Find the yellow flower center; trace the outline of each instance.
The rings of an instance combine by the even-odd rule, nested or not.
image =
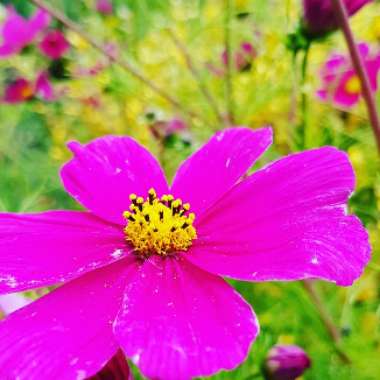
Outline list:
[[[346,82],[345,87],[346,92],[350,94],[356,94],[360,93],[361,89],[361,84],[359,79],[357,75],[354,75]]]
[[[195,213],[189,213],[190,207],[189,203],[182,204],[181,199],[176,199],[171,195],[164,195],[159,199],[153,187],[149,191],[146,199],[139,197],[134,193],[129,196],[131,203],[128,211],[124,212],[123,216],[127,219],[128,223],[124,229],[126,236],[126,240],[132,244],[136,252],[142,256],[147,257],[153,254],[164,256],[177,251],[187,251],[192,244],[192,241],[197,238],[196,230],[193,225],[195,217]]]
[[[34,92],[32,87],[29,85],[25,85],[21,90],[21,96],[23,99],[27,99],[31,97],[32,97]]]

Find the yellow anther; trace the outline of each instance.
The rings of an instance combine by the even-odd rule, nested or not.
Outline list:
[[[163,256],[180,251],[185,251],[192,245],[192,241],[197,238],[196,229],[192,226],[195,218],[194,212],[186,215],[190,208],[188,203],[182,204],[182,199],[176,199],[171,195],[163,195],[160,199],[156,198],[156,191],[152,188],[149,189],[147,198],[138,197],[134,194],[129,195],[132,203],[129,208],[132,212],[127,211],[123,213],[128,222],[124,230],[126,235],[126,240],[130,242],[135,248],[135,252],[145,257],[153,254],[157,254]]]

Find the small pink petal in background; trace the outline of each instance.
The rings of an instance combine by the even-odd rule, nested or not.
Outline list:
[[[0,57],[7,57],[11,55],[19,53],[24,47],[33,42],[38,34],[50,24],[50,16],[44,10],[38,9],[30,19],[26,19],[19,15],[13,7],[9,6],[7,9],[7,16],[4,22],[0,27],[2,38],[2,44],[0,47]]]

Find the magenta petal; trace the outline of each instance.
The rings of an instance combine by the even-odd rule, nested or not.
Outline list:
[[[234,185],[247,171],[268,147],[272,141],[272,132],[271,128],[263,128],[255,131],[248,128],[241,127],[226,129],[217,133],[212,137],[208,143],[182,163],[175,176],[171,191],[174,195],[191,204],[191,210],[199,215],[208,207],[209,207]]]
[[[86,272],[121,258],[130,251],[126,246],[122,229],[118,226],[106,224],[100,219],[85,212],[65,211],[53,211],[36,214],[0,214],[0,293],[15,292],[24,289],[50,285],[59,282],[66,281]]]
[[[232,287],[222,279],[201,270],[180,258],[165,258],[152,257],[140,267],[137,277],[127,285],[123,306],[115,322],[115,334],[127,356],[137,365],[144,375],[151,379],[174,380],[185,380],[202,375],[210,375],[222,369],[233,369],[246,358],[250,345],[257,335],[259,329],[257,320],[251,308]]]
[[[129,195],[133,193],[145,197],[152,186],[158,194],[168,193],[168,187],[163,172],[155,158],[143,147],[129,137],[106,136],[95,140],[83,146],[76,142],[70,142],[69,147],[74,154],[74,158],[62,167],[61,174],[62,180],[67,191],[84,206],[100,217],[112,222],[120,224],[126,224],[122,214],[130,206]]]
[[[196,222],[198,238],[186,257],[192,262],[210,272],[235,278],[255,281],[278,280],[292,280],[308,278],[319,278],[335,282],[340,285],[349,285],[360,276],[369,259],[370,251],[367,233],[357,217],[346,215],[346,202],[354,187],[354,173],[346,154],[334,148],[324,147],[286,157],[255,173],[232,190]]]
[[[87,274],[61,287],[31,304],[11,314],[5,321],[0,324],[0,379],[36,380],[49,379],[70,380],[75,379],[82,380],[100,370],[106,363],[118,350],[118,344],[113,336],[112,323],[120,307],[125,286],[130,270],[135,270],[127,259],[126,259]]]

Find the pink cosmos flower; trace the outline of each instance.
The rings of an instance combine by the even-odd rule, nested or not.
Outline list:
[[[317,278],[348,286],[361,275],[371,253],[367,233],[357,216],[347,214],[347,201],[354,188],[354,172],[346,154],[333,147],[325,147],[290,155],[271,164],[241,180],[243,176],[272,142],[271,128],[255,130],[238,127],[220,131],[180,166],[170,187],[158,163],[148,151],[129,137],[105,136],[84,145],[72,141],[68,146],[75,156],[61,169],[61,177],[66,190],[89,211],[53,211],[28,214],[0,213],[0,291],[4,293],[61,283],[60,287],[28,306],[10,315],[0,326],[0,378],[36,379],[81,379],[95,374],[120,348],[139,368],[150,379],[180,380],[210,375],[222,369],[232,370],[245,359],[259,331],[258,321],[251,307],[222,277],[251,281],[284,281]]]
[[[6,103],[15,104],[24,102],[32,99],[35,97],[39,97],[47,101],[51,101],[55,99],[53,87],[46,72],[41,72],[36,79],[35,83],[32,82],[22,77],[18,78],[9,84],[5,89],[4,95],[2,100]]]
[[[338,24],[333,7],[332,8],[331,0],[303,0],[304,16],[304,22],[306,30],[311,36],[320,37],[338,28]],[[352,16],[364,6],[374,0],[344,0],[345,5],[349,15]]]
[[[350,108],[359,102],[361,95],[361,84],[359,79],[351,62],[350,57],[342,54],[332,54],[323,67],[320,74],[322,83],[322,87],[317,92],[318,97],[325,101],[331,101],[339,106]],[[377,79],[380,68],[380,51],[375,55],[371,54],[370,47],[365,43],[359,43],[358,47],[368,73],[372,89],[375,93],[377,89]]]
[[[97,0],[96,4],[96,8],[98,12],[108,15],[113,13],[113,9],[112,2],[109,0]]]
[[[50,16],[44,10],[38,9],[32,18],[26,19],[19,15],[14,8],[11,6],[7,8],[7,16],[4,22],[0,27],[2,38],[2,44],[0,47],[0,57],[7,57],[11,55],[16,54],[33,41],[39,32],[40,32],[48,26],[50,22]]]
[[[64,35],[61,31],[57,30],[52,30],[47,33],[42,40],[39,45],[41,52],[47,56],[52,59],[58,59],[66,53],[70,46]]]

